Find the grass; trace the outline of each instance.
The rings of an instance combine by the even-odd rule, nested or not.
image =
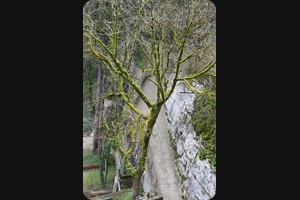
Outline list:
[[[83,188],[84,190],[88,189],[92,189],[98,186],[99,184],[100,186],[100,176],[99,171],[98,169],[94,169],[92,170],[84,171],[83,174]]]
[[[129,193],[126,193],[121,196],[113,198],[112,200],[130,200],[132,195],[132,192],[127,192]]]
[[[89,189],[94,189],[98,187],[100,185],[102,185],[100,179],[100,174],[99,169],[93,169],[91,170],[87,170],[83,172],[83,188],[84,190]],[[108,169],[107,179],[107,183],[111,183],[114,181],[115,171],[115,167],[113,166],[109,166]]]
[[[114,179],[116,171],[114,166],[109,166],[108,168],[107,183],[111,183],[114,182]]]
[[[100,163],[100,159],[98,155],[92,154],[92,152],[88,150],[84,150],[83,153],[83,163],[84,165],[91,164],[98,164]]]

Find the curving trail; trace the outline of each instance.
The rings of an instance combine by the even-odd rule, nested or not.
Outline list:
[[[154,180],[152,180],[155,186],[157,180],[156,190],[158,194],[163,196],[164,200],[182,200],[182,195],[180,187],[180,180],[175,163],[174,151],[170,145],[168,129],[168,125],[165,113],[165,109],[163,105],[157,120],[149,143],[148,152],[149,168],[152,164],[152,166],[150,170]],[[156,99],[156,94],[157,87],[150,81],[146,80],[142,85],[142,89],[150,99],[153,103]],[[139,98],[137,102],[137,107],[146,115],[148,111],[148,108],[144,102]]]

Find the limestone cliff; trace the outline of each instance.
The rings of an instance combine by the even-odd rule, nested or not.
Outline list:
[[[176,164],[181,178],[181,185],[183,196],[190,200],[202,200],[211,199],[215,195],[216,189],[216,175],[210,164],[205,160],[200,160],[197,154],[202,147],[201,142],[201,138],[198,137],[195,132],[191,122],[191,117],[194,110],[193,101],[194,103],[195,94],[189,91],[182,82],[179,82],[175,89],[175,91],[165,105],[167,118],[169,123],[169,129],[171,136],[172,143],[177,154]]]

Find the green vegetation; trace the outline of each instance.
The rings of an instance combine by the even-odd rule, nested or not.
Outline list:
[[[169,139],[172,150],[173,148],[175,160],[176,160],[180,157],[179,156],[177,152],[177,146],[175,140],[173,139],[170,131],[168,131],[169,135]]]
[[[192,122],[195,128],[197,135],[201,137],[203,142],[202,143],[204,147],[204,148],[200,150],[198,154],[201,160],[202,159],[208,159],[211,164],[215,167],[216,165],[216,96],[212,95],[202,94],[197,94],[194,103],[195,108],[195,112],[192,118]]]
[[[112,200],[130,200],[132,195],[132,192],[129,192],[122,195],[123,196],[113,198]]]
[[[144,189],[145,188],[141,187],[139,193],[142,194],[144,193]]]
[[[134,61],[137,66],[141,69],[143,69],[141,70],[145,69],[145,65],[147,64],[146,58],[147,59],[145,54],[143,52],[140,46],[138,44],[137,47],[134,53]]]
[[[91,1],[85,5],[83,12],[83,32],[84,72],[84,102],[85,107],[84,116],[84,131],[93,129],[95,134],[93,145],[93,152],[97,152],[100,157],[100,184],[106,183],[106,175],[111,149],[120,153],[124,162],[126,169],[133,177],[131,199],[135,200],[140,191],[142,175],[145,169],[148,153],[147,149],[153,129],[161,109],[173,93],[179,80],[187,83],[193,79],[208,75],[216,63],[214,55],[214,47],[210,46],[209,37],[214,38],[214,18],[215,12],[205,2],[189,1],[129,1],[125,4],[120,1]],[[148,80],[157,86],[157,92],[148,95],[143,89],[140,84],[141,77],[149,76]],[[109,98],[113,101],[114,111],[112,108],[106,109],[103,98]],[[147,105],[148,113],[143,107],[136,103],[136,96]],[[193,66],[196,72],[184,73],[186,65]],[[126,104],[129,111],[124,121],[122,108]],[[170,73],[174,74],[173,78],[169,80]],[[156,100],[150,100],[156,95]],[[134,150],[138,145],[139,151]],[[137,68],[143,69],[141,73]]]
[[[84,165],[91,164],[98,164],[100,163],[100,159],[98,155],[93,154],[91,151],[86,151],[86,149],[83,153],[83,163]]]
[[[94,102],[93,91],[95,90],[96,86],[95,82],[96,72],[96,66],[99,65],[95,59],[90,55],[86,54],[84,54],[83,61],[83,133],[91,132],[93,123],[92,121],[93,117],[93,100]]]
[[[83,187],[84,191],[86,189],[93,189],[100,185],[100,180],[99,171],[98,169],[94,169],[92,170],[88,170],[83,172]]]
[[[91,170],[87,170],[83,172],[83,189],[94,189],[101,185],[100,176],[100,174],[99,169],[93,169]],[[109,167],[108,168],[107,179],[107,183],[111,183],[114,181],[115,171],[115,167],[111,166]]]
[[[83,103],[83,131],[84,135],[86,133],[92,132],[92,115],[90,105],[89,106],[86,102],[84,105]]]
[[[107,183],[111,183],[114,182],[114,179],[116,171],[114,166],[109,166],[108,168],[107,179]]]

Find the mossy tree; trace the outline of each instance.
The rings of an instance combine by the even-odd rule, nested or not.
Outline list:
[[[133,133],[138,133],[138,141],[132,137],[133,142],[137,143],[141,150],[139,157],[137,166],[132,166],[131,162],[126,162],[127,166],[134,175],[132,199],[135,199],[140,190],[141,178],[146,166],[147,150],[152,131],[162,106],[171,96],[178,81],[183,81],[195,90],[189,81],[208,73],[215,65],[215,59],[212,57],[203,62],[203,56],[209,53],[202,45],[206,38],[211,36],[214,37],[214,32],[210,32],[211,27],[215,23],[211,20],[215,14],[214,5],[207,1],[198,1],[194,0],[188,1],[168,0],[156,1],[152,0],[148,1],[130,0],[116,0],[110,1],[104,0],[98,2],[100,6],[107,6],[106,15],[99,15],[100,19],[96,23],[91,16],[92,12],[88,9],[84,10],[84,38],[94,56],[101,62],[101,66],[105,67],[117,81],[118,87],[108,95],[113,96],[118,96],[122,98],[126,105],[136,116],[137,126],[135,130],[129,130]],[[153,103],[144,92],[139,84],[139,77],[133,72],[132,65],[137,47],[141,50],[145,59],[141,68],[142,72],[151,74],[149,80],[157,86],[157,100]],[[147,114],[138,109],[131,95],[130,91],[134,91],[147,106],[149,110]],[[116,145],[123,157],[128,161],[133,149],[131,148],[125,151],[117,141]],[[184,69],[189,65],[193,65],[196,71],[191,74],[184,73]],[[129,85],[129,90],[124,90],[124,84]],[[123,133],[120,130],[116,135]],[[173,78],[169,81],[169,76]]]

